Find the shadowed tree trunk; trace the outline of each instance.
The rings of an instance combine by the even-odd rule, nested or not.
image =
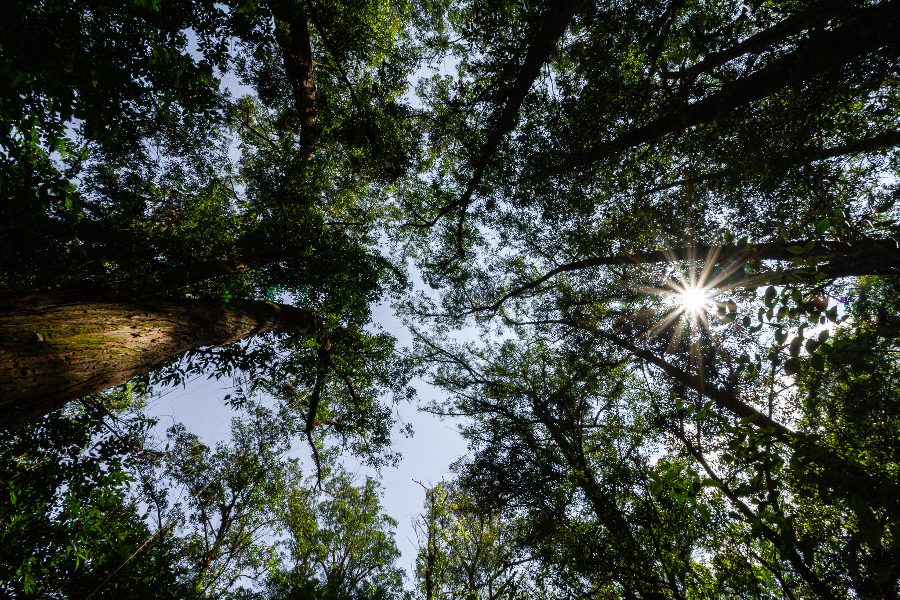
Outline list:
[[[68,401],[123,383],[168,359],[195,348],[222,345],[265,332],[278,332],[312,335],[321,332],[322,320],[310,310],[261,301],[238,300],[226,303],[212,300],[183,300],[148,297],[137,299],[91,289],[71,289],[29,293],[0,299],[0,429],[21,425],[61,407]]]
[[[296,108],[301,119],[301,144],[300,153],[306,162],[312,157],[319,131],[316,101],[316,87],[312,51],[309,28],[302,5],[276,1],[270,3],[275,21],[275,38],[282,52],[284,69],[291,86]]]

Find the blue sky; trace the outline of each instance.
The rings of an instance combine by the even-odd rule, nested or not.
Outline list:
[[[399,405],[397,409],[397,426],[394,433],[392,450],[401,453],[402,459],[396,468],[383,468],[379,477],[383,487],[383,504],[386,512],[398,522],[396,540],[401,553],[400,564],[411,576],[416,554],[416,541],[413,522],[422,509],[424,501],[424,491],[417,481],[428,486],[450,477],[450,464],[466,452],[466,447],[453,422],[443,421],[430,413],[422,412],[415,405]],[[166,428],[179,421],[210,445],[228,438],[231,419],[241,414],[226,405],[222,398],[232,390],[228,380],[209,380],[200,376],[184,386],[162,390],[159,395],[148,400],[148,413],[159,419],[158,434],[163,436]],[[389,304],[380,304],[374,308],[373,322],[397,338],[399,347],[411,346],[412,336]],[[452,57],[448,57],[436,66],[425,66],[411,76],[406,100],[415,106],[422,106],[414,91],[416,81],[438,73],[446,75],[455,71],[457,61]],[[245,95],[254,95],[253,88],[243,85],[233,72],[223,74],[222,84],[235,98]],[[441,391],[421,380],[412,382],[418,393],[418,404],[425,405],[441,397]],[[361,479],[375,473],[351,457],[344,457],[344,465]],[[298,439],[295,447],[307,466],[312,464],[304,439]],[[397,430],[406,422],[413,426],[414,436],[408,439]],[[195,36],[189,31],[189,44],[196,45]],[[421,287],[422,281],[413,275],[412,280]],[[233,159],[238,160],[238,148],[234,147]],[[465,333],[459,339],[467,339]]]
[[[429,413],[419,411],[416,405],[405,404],[397,407],[398,422],[393,437],[393,449],[403,455],[398,467],[381,469],[384,510],[398,522],[396,541],[401,552],[400,565],[411,577],[416,553],[416,539],[412,522],[423,508],[424,491],[417,481],[429,486],[450,476],[450,464],[465,452],[466,447],[453,422],[443,421]],[[231,391],[230,380],[212,380],[201,377],[190,381],[187,385],[162,390],[160,394],[148,400],[147,407],[149,414],[159,419],[158,435],[164,435],[165,429],[179,421],[210,445],[228,438],[231,419],[241,414],[223,403],[223,397]],[[411,335],[390,306],[384,304],[375,307],[373,321],[395,336],[401,346],[411,345]],[[421,379],[414,382],[421,405],[440,398],[442,392]],[[361,479],[368,475],[375,475],[372,470],[350,457],[345,457],[344,465]],[[306,465],[311,465],[306,441],[298,438],[295,447]],[[404,423],[412,424],[415,434],[408,439],[396,430]]]

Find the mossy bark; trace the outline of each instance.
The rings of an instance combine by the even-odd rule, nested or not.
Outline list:
[[[321,320],[309,310],[261,301],[239,301],[186,300],[146,297],[138,299],[84,289],[28,293],[0,299],[0,428],[10,428],[32,421],[72,400],[124,382],[179,354],[198,347],[222,345],[265,332],[289,332],[299,334],[315,334],[321,331]]]

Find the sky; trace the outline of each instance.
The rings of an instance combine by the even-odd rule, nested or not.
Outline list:
[[[397,521],[396,542],[401,554],[399,565],[410,577],[406,585],[411,585],[416,552],[416,538],[413,526],[414,519],[421,513],[425,498],[424,489],[419,483],[429,486],[451,476],[450,465],[466,452],[466,444],[452,421],[445,421],[410,404],[401,404],[397,408],[392,450],[401,452],[402,458],[397,467],[383,467],[380,474],[383,490],[383,505],[385,512]],[[231,420],[242,414],[223,403],[223,397],[231,391],[230,380],[211,380],[201,377],[191,381],[186,385],[166,389],[147,401],[147,413],[159,419],[157,434],[162,436],[170,425],[180,422],[209,445],[228,439]],[[388,304],[380,304],[374,310],[373,321],[397,338],[399,346],[410,346],[412,336]],[[444,393],[422,380],[415,380],[412,385],[417,389],[418,403],[424,405],[440,397]],[[376,475],[373,470],[346,456],[342,463],[362,481],[366,475]],[[308,472],[312,472],[308,449],[303,439],[298,439],[296,446]],[[397,431],[405,422],[413,425],[414,435],[409,439]]]
[[[443,421],[432,414],[420,411],[416,405],[398,405],[391,451],[401,453],[402,458],[396,468],[384,467],[379,475],[349,456],[343,458],[344,465],[362,480],[368,475],[377,476],[382,482],[384,511],[397,521],[396,542],[401,554],[398,565],[412,577],[416,553],[416,539],[413,523],[422,510],[426,494],[421,484],[429,486],[451,477],[450,465],[466,452],[466,445],[453,422]],[[156,433],[162,437],[169,426],[180,422],[209,445],[228,439],[231,420],[241,414],[226,405],[222,398],[232,390],[228,380],[209,380],[199,377],[185,385],[166,389],[147,401],[147,413],[159,419]],[[413,337],[390,305],[384,302],[373,309],[373,322],[398,339],[398,347],[410,347]],[[435,73],[447,74],[455,71],[457,60],[450,56],[436,66],[425,66],[411,76],[406,100],[415,106],[422,106],[414,91],[416,82]],[[417,403],[424,406],[441,397],[441,391],[421,379],[411,383],[417,392]],[[222,86],[235,97],[254,93],[253,89],[244,84],[230,71],[222,76]],[[296,447],[311,473],[311,458],[303,440],[297,440]],[[406,423],[413,425],[414,435],[409,439],[398,431]],[[196,35],[188,31],[189,43],[196,53]],[[411,280],[418,288],[424,285],[414,273]],[[467,337],[467,331],[455,338],[463,342]],[[237,160],[239,150],[235,146],[233,159]]]

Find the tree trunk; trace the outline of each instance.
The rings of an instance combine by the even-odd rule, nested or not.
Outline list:
[[[277,1],[269,3],[275,20],[275,38],[282,52],[284,69],[291,86],[296,108],[301,120],[301,155],[306,162],[312,157],[318,135],[318,113],[316,103],[316,87],[311,43],[308,23],[302,5]]]
[[[0,299],[0,429],[19,426],[63,406],[66,402],[122,383],[183,352],[200,347],[222,345],[265,332],[281,332],[305,335],[321,332],[321,319],[309,310],[261,301],[238,300],[227,303],[211,300],[184,300],[148,297],[137,299],[86,289],[72,289],[29,293]]]

